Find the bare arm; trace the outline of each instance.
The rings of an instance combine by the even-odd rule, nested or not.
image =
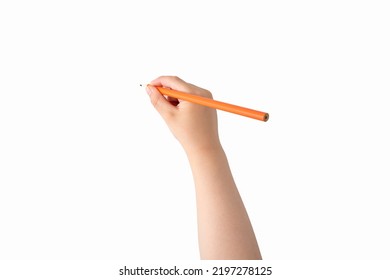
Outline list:
[[[201,259],[260,259],[261,257],[255,235],[245,208],[232,176],[225,153],[222,148],[209,151],[199,151],[188,156],[192,170],[196,188],[199,242]]]
[[[197,208],[199,245],[201,259],[261,259],[259,248],[246,210],[236,186],[224,151],[220,143],[218,133],[217,116],[215,110],[183,101],[164,98],[154,87],[147,87],[153,104],[164,119],[172,132],[182,145],[187,155],[191,168],[195,184]],[[160,77],[150,83],[156,86],[163,86],[186,92],[208,97],[212,97],[210,92],[185,82],[177,77]]]

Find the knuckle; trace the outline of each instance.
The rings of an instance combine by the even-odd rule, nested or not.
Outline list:
[[[212,99],[213,97],[212,93],[208,90],[205,90],[205,94],[204,92],[206,98],[207,97]]]
[[[183,80],[177,76],[171,76],[171,79],[176,82],[180,82]]]

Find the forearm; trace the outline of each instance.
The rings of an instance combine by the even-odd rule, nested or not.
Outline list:
[[[164,119],[172,132],[182,145],[187,154],[192,170],[195,183],[198,218],[198,230],[201,259],[257,259],[261,258],[257,242],[251,224],[232,176],[227,159],[219,141],[217,115],[216,110],[207,107],[176,99],[166,99],[155,87],[166,87],[208,98],[212,98],[211,92],[186,82],[177,77],[162,76],[152,81],[146,89],[154,106]]]
[[[236,186],[229,167],[228,161],[222,147],[219,147],[214,149],[205,151],[187,152],[195,183],[198,223],[198,230],[200,253],[202,259],[262,259],[258,246],[249,218]]]

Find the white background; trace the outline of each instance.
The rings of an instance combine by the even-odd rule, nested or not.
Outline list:
[[[198,256],[195,198],[191,173],[184,153],[139,86],[161,75],[176,75],[187,81],[212,91],[215,99],[269,112],[270,120],[266,123],[219,111],[220,135],[237,184],[253,224],[264,258],[269,260],[388,259],[390,248],[389,212],[390,160],[389,111],[390,75],[389,8],[384,1],[79,1],[0,1],[0,259],[173,259],[196,260]]]

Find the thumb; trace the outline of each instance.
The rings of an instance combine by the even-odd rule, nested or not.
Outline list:
[[[150,98],[152,104],[159,113],[163,118],[169,114],[173,108],[172,104],[154,87],[149,85],[146,85],[146,90]]]

